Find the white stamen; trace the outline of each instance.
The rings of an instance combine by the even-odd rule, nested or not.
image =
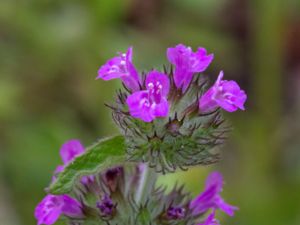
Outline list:
[[[150,101],[149,103],[148,99],[145,99],[145,98],[141,100],[140,103],[140,107],[144,106],[149,107],[150,105]]]
[[[154,87],[154,85],[151,81],[148,85],[148,88],[153,89]]]

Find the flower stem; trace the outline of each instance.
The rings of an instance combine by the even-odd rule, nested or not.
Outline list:
[[[151,169],[146,163],[142,163],[141,162],[140,167],[142,170],[142,171],[139,184],[137,190],[135,197],[135,200],[138,205],[142,204],[146,202],[148,196],[151,196],[151,193],[150,193],[156,183],[157,175],[153,169]]]

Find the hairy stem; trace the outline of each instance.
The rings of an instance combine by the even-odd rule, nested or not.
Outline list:
[[[135,197],[135,200],[138,205],[142,204],[146,202],[147,197],[151,195],[151,193],[150,193],[154,186],[157,178],[157,175],[154,170],[149,167],[148,164],[144,163],[141,163],[140,166],[141,170],[142,168],[142,173],[140,179],[140,180]]]

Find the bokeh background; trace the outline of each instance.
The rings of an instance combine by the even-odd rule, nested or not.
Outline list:
[[[231,219],[220,214],[221,224],[252,225],[300,225],[300,0],[91,0],[87,1],[71,0],[1,0],[0,5],[0,219],[1,225],[25,225],[36,224],[33,215],[34,208],[44,195],[43,188],[48,185],[53,169],[61,162],[57,151],[66,139],[79,138],[87,146],[99,137],[115,134],[117,130],[110,117],[110,111],[103,104],[111,101],[115,90],[121,84],[117,81],[106,82],[95,79],[98,67],[119,51],[125,51],[129,45],[134,45],[134,62],[139,69],[161,68],[166,62],[166,48],[182,42],[195,48],[202,45],[215,54],[215,59],[208,71],[213,81],[221,68],[228,79],[235,79],[248,92],[247,111],[225,114],[234,126],[229,142],[224,146],[223,159],[219,164],[192,169],[187,174],[177,173],[163,180],[170,185],[175,180],[187,184],[187,189],[197,193],[201,191],[205,176],[212,170],[219,170],[224,174],[226,181],[224,196],[231,203],[240,207],[240,211]]]

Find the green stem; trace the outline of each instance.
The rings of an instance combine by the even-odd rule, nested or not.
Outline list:
[[[140,205],[146,202],[148,196],[149,197],[151,195],[151,191],[153,190],[157,179],[157,175],[154,170],[150,168],[147,164],[140,164],[143,170],[141,174],[140,181],[135,197],[135,200],[138,205]]]

